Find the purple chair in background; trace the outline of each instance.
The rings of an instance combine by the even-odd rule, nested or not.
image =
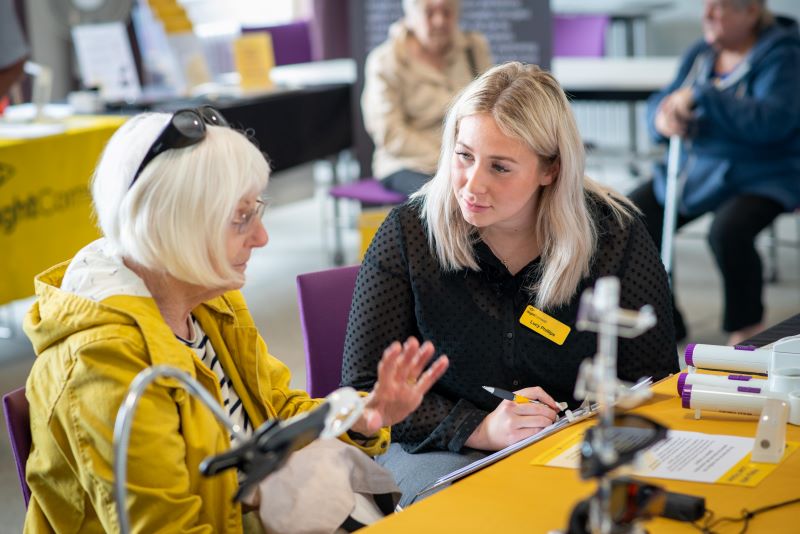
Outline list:
[[[334,264],[343,265],[344,257],[340,221],[340,200],[350,200],[357,201],[363,206],[369,207],[390,206],[403,203],[408,197],[404,194],[386,189],[379,180],[372,178],[366,178],[335,186],[329,190],[329,194],[334,200]]]
[[[600,58],[605,55],[606,35],[611,23],[610,17],[605,15],[553,15],[553,57],[585,57]],[[573,108],[576,113],[579,125],[588,130],[588,136],[596,136],[607,126],[600,117],[602,113],[608,110],[608,103],[592,102],[590,103],[573,103]],[[597,144],[590,140],[584,138],[584,143],[588,153],[593,156],[599,156]],[[629,123],[629,128],[636,128]],[[635,108],[633,119],[635,121]]]
[[[276,66],[289,64],[304,63],[312,61],[310,26],[308,21],[298,21],[287,24],[272,26],[242,28],[243,33],[267,31],[271,35]]]
[[[25,395],[25,388],[22,387],[3,396],[3,409],[11,445],[11,449],[15,460],[23,497],[27,509],[31,493],[26,481],[25,474],[26,465],[30,450],[32,441],[30,428],[29,405]]]
[[[306,389],[313,398],[323,397],[339,387],[347,322],[359,266],[355,265],[298,275],[296,279],[300,317],[306,353]]]
[[[610,22],[610,17],[602,15],[553,15],[553,57],[601,57],[605,55],[605,47],[606,35]]]

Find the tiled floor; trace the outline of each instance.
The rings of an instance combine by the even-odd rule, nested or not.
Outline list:
[[[330,267],[326,246],[330,243],[329,221],[322,218],[323,192],[315,193],[309,166],[274,177],[270,189],[273,206],[267,212],[266,223],[270,236],[270,244],[253,255],[248,272],[248,281],[244,290],[256,322],[272,353],[288,364],[293,372],[293,386],[304,387],[305,381],[303,347],[295,295],[295,275]],[[726,336],[719,330],[721,301],[720,281],[703,237],[708,221],[701,220],[680,234],[677,240],[677,296],[690,328],[689,341],[717,344],[724,343]],[[800,247],[796,221],[793,217],[785,216],[779,220],[779,237],[794,245],[782,245],[779,250],[779,282],[768,286],[766,292],[768,311],[766,322],[772,324],[800,312]],[[7,392],[23,384],[33,359],[30,346],[18,326],[29,302],[19,302],[0,310],[0,323],[9,321],[14,325],[15,337],[10,340],[0,340],[0,392]],[[2,436],[0,443],[0,533],[20,532],[24,511],[16,474],[7,439]],[[351,262],[356,262],[357,234],[351,231],[345,239]],[[608,177],[613,174],[606,170],[603,174]],[[621,189],[627,184],[619,182]]]

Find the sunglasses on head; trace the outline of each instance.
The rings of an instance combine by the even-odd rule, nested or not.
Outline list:
[[[175,112],[167,125],[150,147],[134,175],[129,187],[131,188],[145,168],[155,157],[168,150],[188,147],[198,143],[204,139],[206,134],[206,125],[229,127],[229,124],[219,111],[210,106],[203,106],[195,109],[182,109]]]

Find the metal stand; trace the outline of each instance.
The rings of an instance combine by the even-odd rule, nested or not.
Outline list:
[[[679,201],[682,190],[678,178],[681,144],[680,136],[671,136],[669,144],[664,213],[662,232],[661,259],[667,273],[669,282],[672,287],[672,266],[674,251],[674,237],[676,230],[677,214]]]
[[[576,386],[576,397],[580,394],[590,401],[594,397],[599,404],[599,423],[592,437],[591,448],[605,466],[614,464],[618,458],[611,435],[614,425],[614,405],[618,400],[621,383],[617,377],[617,336],[634,337],[656,324],[655,311],[647,304],[637,312],[619,309],[619,280],[614,277],[604,277],[597,281],[594,289],[588,289],[583,293],[578,314],[577,326],[580,330],[598,331],[598,351],[592,363],[586,361],[581,367]],[[616,531],[611,513],[612,478],[604,474],[598,478],[598,491],[590,502],[589,523],[592,532],[610,533]]]

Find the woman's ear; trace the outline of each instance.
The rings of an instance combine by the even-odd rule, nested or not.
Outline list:
[[[556,157],[553,161],[547,163],[547,165],[542,175],[541,180],[541,185],[545,186],[550,185],[556,180],[559,175],[560,171],[560,158]]]

